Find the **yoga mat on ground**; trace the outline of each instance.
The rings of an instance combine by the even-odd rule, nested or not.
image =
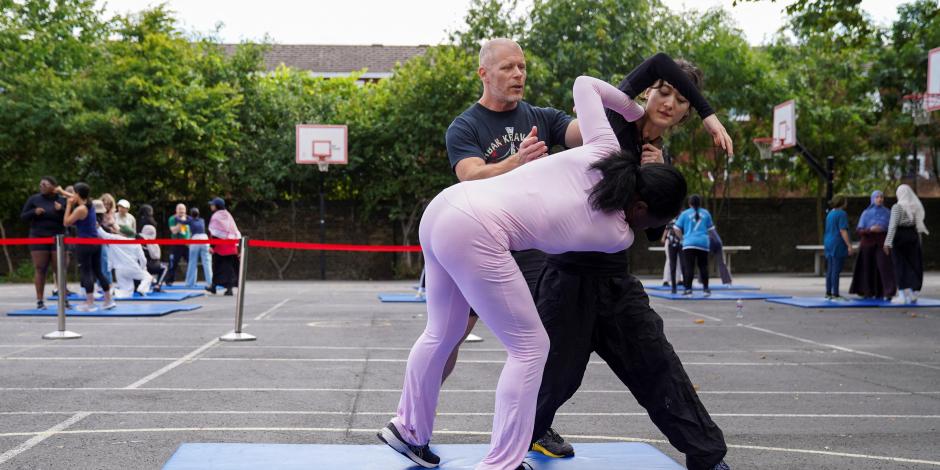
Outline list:
[[[895,304],[885,300],[867,299],[848,299],[841,301],[834,301],[828,300],[823,297],[793,297],[785,299],[766,299],[770,302],[799,307],[806,308],[839,309],[856,308],[902,308],[906,309],[915,308],[923,308],[940,307],[940,299],[920,298],[916,303],[908,304]]]
[[[648,291],[647,296],[670,300],[697,301],[735,301],[739,299],[744,300],[757,300],[787,298],[791,296],[775,294],[750,291],[748,292],[730,291],[712,292],[711,297],[705,297],[703,291],[693,291],[693,296],[685,296],[680,292],[674,295],[670,292],[654,291]]]
[[[405,293],[401,294],[393,293],[384,293],[378,295],[379,300],[384,303],[425,303],[427,298],[423,295],[419,295],[414,293]]]
[[[135,292],[132,297],[114,297],[114,301],[180,301],[191,298],[203,296],[205,293],[197,292],[152,292],[145,296]],[[68,298],[71,301],[84,301],[85,297],[77,292],[71,292]],[[58,295],[47,297],[47,299],[53,301],[58,300]],[[103,300],[103,296],[97,296],[96,300],[100,301]]]
[[[82,312],[74,309],[75,304],[71,305],[74,308],[66,310],[66,316],[71,317],[144,317],[161,316],[182,311],[192,311],[200,308],[202,306],[190,304],[167,304],[120,304],[115,308],[108,310],[104,310],[100,308],[100,304],[98,304],[99,310],[92,312]],[[7,313],[8,316],[57,316],[57,310],[55,306],[48,306],[44,309],[28,309],[18,310]]]
[[[311,470],[412,470],[421,468],[386,445],[281,444],[196,443],[183,443],[165,464],[162,470]],[[526,459],[537,470],[599,470],[622,469],[647,470],[680,470],[685,469],[653,446],[642,443],[575,443],[576,457],[555,459],[531,451]],[[432,445],[432,450],[441,457],[440,470],[471,470],[488,452],[489,446],[481,444],[458,444]]]
[[[741,285],[732,284],[730,285],[722,284],[710,285],[711,291],[722,290],[720,291],[729,290],[735,291],[750,290],[760,290],[761,288],[757,286]],[[644,283],[644,288],[647,290],[666,291],[670,291],[672,287],[653,283]],[[693,291],[698,290],[703,290],[703,286],[700,284],[693,284]],[[677,289],[681,292],[684,288],[681,284],[677,284]]]

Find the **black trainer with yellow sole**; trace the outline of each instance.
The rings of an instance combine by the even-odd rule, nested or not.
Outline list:
[[[548,428],[544,435],[532,444],[531,450],[539,452],[549,457],[556,458],[561,458],[572,457],[575,455],[573,447],[561,436],[551,428]]]

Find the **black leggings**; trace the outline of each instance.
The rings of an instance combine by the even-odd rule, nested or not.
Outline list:
[[[686,290],[691,290],[694,278],[694,270],[697,264],[699,272],[700,279],[704,289],[708,289],[709,285],[708,260],[708,251],[696,249],[683,249],[683,275],[684,286]]]
[[[669,272],[670,286],[672,291],[676,291],[676,274],[680,267],[679,265],[680,261],[681,245],[675,245],[670,243],[665,246],[669,264]],[[684,277],[684,268],[682,271]]]
[[[915,291],[921,291],[923,283],[923,258],[920,237],[914,227],[898,226],[893,243],[892,257],[898,289],[911,289]]]
[[[86,293],[93,293],[96,280],[101,285],[102,289],[106,291],[110,290],[110,284],[102,271],[101,256],[102,246],[98,245],[77,245],[77,254],[80,272],[80,276],[81,286],[85,289]]]

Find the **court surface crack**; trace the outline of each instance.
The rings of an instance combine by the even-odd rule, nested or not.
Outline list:
[[[360,377],[356,387],[356,391],[350,412],[347,420],[345,436],[347,439],[351,437],[354,421],[358,412],[358,408],[366,376],[369,370],[369,367],[372,351],[371,349],[365,349],[365,360],[362,367]],[[375,314],[373,312],[369,327],[370,337],[376,322]]]

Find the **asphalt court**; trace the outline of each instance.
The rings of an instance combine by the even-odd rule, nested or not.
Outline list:
[[[248,282],[244,330],[259,337],[255,342],[223,343],[216,340],[234,327],[234,297],[210,296],[184,301],[202,305],[202,309],[155,318],[68,318],[68,329],[84,335],[76,341],[43,341],[40,336],[55,329],[55,318],[0,316],[0,468],[161,468],[180,444],[193,442],[375,444],[374,432],[390,418],[396,407],[409,348],[426,323],[425,304],[381,304],[376,297],[381,292],[410,292],[411,282]],[[663,318],[666,332],[710,413],[724,432],[730,448],[727,460],[733,468],[790,469],[799,467],[836,469],[939,468],[940,456],[940,309],[804,309],[746,300],[742,319],[737,318],[734,302],[674,302],[652,299],[652,304]],[[679,462],[683,461],[608,368],[595,355],[589,365],[580,391],[560,411],[554,427],[573,442],[648,442]],[[463,345],[458,366],[442,391],[434,443],[488,443],[496,381],[506,355],[490,331],[477,327],[485,342]],[[788,295],[813,295],[822,289],[822,278],[799,276],[742,276],[735,281]],[[0,312],[32,307],[32,287],[27,285],[1,285]],[[923,295],[940,298],[940,274],[930,273]]]

